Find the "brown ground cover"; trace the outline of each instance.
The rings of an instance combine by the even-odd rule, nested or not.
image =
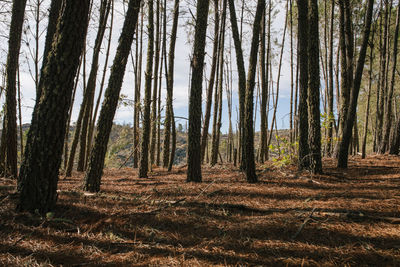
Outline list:
[[[325,175],[313,176],[306,172],[297,173],[294,167],[279,169],[270,164],[258,166],[260,183],[251,185],[246,183],[243,175],[229,166],[220,166],[213,168],[204,168],[204,184],[185,183],[185,168],[175,168],[171,174],[159,168],[154,170],[149,179],[138,179],[133,169],[107,170],[103,178],[102,192],[98,194],[85,194],[81,189],[82,174],[76,174],[70,179],[61,179],[59,185],[59,197],[57,209],[46,218],[36,215],[15,212],[15,181],[0,178],[0,265],[9,266],[168,266],[293,266],[395,266],[400,264],[400,157],[374,156],[366,159],[351,158],[349,170],[336,169],[332,160],[324,160]]]

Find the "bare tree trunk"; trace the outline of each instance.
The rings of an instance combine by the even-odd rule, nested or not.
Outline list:
[[[373,59],[374,53],[373,44],[371,41],[370,46],[370,53],[369,60],[370,58],[369,67],[369,76],[368,89],[366,106],[364,124],[364,129],[362,145],[362,159],[365,159],[366,155],[366,144],[368,132],[369,114],[370,106],[370,102],[372,86],[372,82],[373,76],[372,78],[373,63]],[[373,30],[372,37],[372,41],[374,38],[374,32]]]
[[[110,134],[113,123],[113,119],[117,108],[120,92],[127,62],[131,48],[138,18],[138,14],[142,0],[130,0],[123,27],[110,75],[108,86],[106,90],[102,108],[100,112],[100,116],[97,125],[97,132],[94,145],[92,150],[88,167],[86,172],[84,190],[93,192],[97,192],[100,190],[101,178],[104,165],[104,161]]]
[[[204,62],[206,40],[207,22],[208,18],[209,0],[197,1],[197,10],[195,31],[194,42],[193,57],[191,62],[192,72],[190,91],[189,108],[189,123],[188,136],[187,181],[190,182],[202,182],[201,165],[201,146],[200,142],[201,136],[201,132],[202,86]]]
[[[368,0],[368,6],[366,15],[365,24],[363,31],[362,42],[358,60],[351,95],[349,111],[347,116],[346,121],[345,127],[343,133],[343,137],[340,145],[338,163],[338,168],[347,168],[348,154],[349,145],[355,118],[358,98],[361,81],[365,60],[366,53],[370,32],[372,21],[372,17],[374,0]]]
[[[8,176],[16,178],[18,174],[17,159],[17,138],[16,105],[16,76],[19,63],[19,55],[21,43],[22,28],[23,24],[26,4],[26,0],[18,0],[13,2],[10,30],[9,31],[9,42],[6,67],[6,86],[5,90],[6,94],[5,103],[5,112],[3,122],[3,135],[5,136],[2,140],[1,147],[4,147],[6,152],[6,157],[1,159],[0,166],[0,174],[3,170],[5,176]]]
[[[71,103],[71,97],[74,84],[74,79],[79,63],[79,58],[83,50],[88,21],[90,0],[66,2],[64,12],[57,26],[57,41],[53,43],[52,49],[49,54],[46,66],[42,67],[40,86],[42,86],[43,95],[36,104],[33,112],[31,125],[28,135],[27,144],[18,182],[19,200],[17,209],[33,212],[37,211],[43,215],[54,208],[57,198],[57,189],[59,170],[62,154],[68,110]]]
[[[179,0],[175,0],[174,11],[174,17],[171,36],[170,45],[168,64],[167,77],[167,92],[168,96],[167,99],[167,103],[169,114],[171,121],[171,130],[172,144],[171,154],[169,157],[168,167],[168,171],[172,171],[172,166],[174,162],[175,157],[176,143],[176,132],[175,119],[173,107],[173,96],[174,74],[175,50],[177,34],[179,15]]]
[[[145,91],[144,102],[143,116],[142,127],[141,152],[140,159],[139,172],[138,174],[139,178],[148,178],[148,173],[149,150],[151,121],[150,112],[151,104],[151,99],[152,77],[154,53],[154,18],[153,1],[149,0],[148,3],[149,12],[148,17],[148,36],[147,59],[145,75],[145,82],[144,93]]]
[[[246,158],[245,165],[245,170],[247,182],[254,183],[258,181],[258,178],[255,172],[254,149],[253,115],[253,97],[255,82],[255,78],[257,66],[257,60],[259,45],[259,41],[261,29],[261,23],[263,15],[265,8],[265,0],[258,0],[257,7],[253,27],[253,33],[249,61],[248,73],[246,85],[245,118],[245,131],[243,143],[242,145],[245,149]]]
[[[159,84],[158,83],[158,72],[160,60],[160,0],[156,0],[156,30],[155,51],[154,74],[154,80],[153,93],[151,111],[151,135],[150,142],[151,140],[150,147],[150,171],[152,168],[152,166],[155,162],[155,151],[157,139],[156,140],[157,134],[157,108],[158,88]]]
[[[386,150],[384,151],[389,151],[389,140],[393,114],[392,113],[393,99],[395,80],[397,61],[398,45],[399,27],[400,5],[398,5],[397,10],[397,14],[395,31],[394,35],[393,58],[392,72],[391,81],[389,89],[386,103],[384,111],[384,124],[382,142],[382,147]]]
[[[205,149],[206,145],[208,141],[208,133],[211,114],[212,99],[213,91],[214,86],[217,67],[218,50],[219,40],[219,21],[218,0],[214,0],[214,14],[215,18],[214,27],[214,34],[213,51],[211,69],[209,82],[207,90],[206,107],[203,124],[203,127],[201,143],[201,154],[202,162],[204,161]]]
[[[298,10],[298,39],[299,77],[299,124],[299,152],[298,150],[299,158],[298,169],[301,170],[309,168],[310,164],[309,154],[308,137],[308,112],[307,108],[308,88],[308,37],[308,0],[297,0]]]

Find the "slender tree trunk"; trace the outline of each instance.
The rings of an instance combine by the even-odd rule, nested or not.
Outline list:
[[[389,89],[386,103],[384,111],[384,124],[382,141],[381,145],[385,151],[389,151],[389,144],[390,132],[392,124],[392,118],[393,114],[392,113],[393,99],[395,80],[397,61],[398,45],[399,27],[400,5],[398,5],[397,10],[397,14],[395,31],[394,35],[393,56],[393,60],[391,81]]]
[[[262,21],[261,26],[260,58],[260,63],[261,88],[261,94],[260,117],[260,145],[259,149],[260,153],[260,162],[264,164],[265,153],[266,147],[267,131],[268,125],[266,125],[267,120],[266,119],[268,91],[267,86],[268,86],[267,82],[266,63],[266,10],[264,10],[263,18]]]
[[[368,0],[368,5],[364,27],[363,31],[362,42],[358,60],[355,74],[354,81],[352,88],[349,111],[347,117],[339,152],[338,165],[339,168],[347,168],[348,158],[348,151],[356,114],[357,104],[362,75],[364,66],[366,53],[370,32],[372,21],[372,17],[374,0]]]
[[[239,105],[239,131],[240,135],[239,136],[240,144],[244,143],[243,142],[244,138],[245,117],[244,117],[246,90],[246,73],[244,63],[242,47],[241,42],[241,38],[239,34],[239,31],[237,23],[235,6],[234,4],[234,0],[229,0],[229,4],[230,16],[232,31],[232,35],[234,42],[237,64],[238,71]],[[246,160],[245,156],[244,147],[240,145],[239,155],[241,165],[240,168],[244,171],[246,164]]]
[[[201,154],[202,162],[204,161],[205,149],[206,145],[208,141],[208,133],[211,114],[212,98],[215,79],[217,67],[218,49],[219,39],[219,21],[218,0],[214,0],[214,14],[215,18],[214,27],[214,33],[213,52],[210,76],[207,92],[206,108],[204,118],[202,135],[201,144]]]
[[[93,149],[92,150],[88,167],[86,172],[84,190],[94,192],[98,192],[100,189],[101,178],[103,170],[105,156],[115,113],[117,107],[127,61],[129,56],[138,18],[141,0],[130,0],[123,27],[110,75],[108,86],[105,93],[103,104],[97,126],[97,132]]]
[[[89,160],[92,146],[94,130],[99,107],[100,106],[101,96],[102,98],[105,82],[105,78],[107,73],[111,44],[113,27],[114,17],[114,0],[111,0],[111,16],[110,20],[109,33],[107,47],[105,57],[105,61],[101,80],[100,85],[98,96],[92,117],[88,133],[87,154],[86,159]],[[87,166],[87,161],[86,164]]]
[[[189,118],[188,141],[188,156],[187,160],[188,164],[187,171],[187,182],[202,182],[201,165],[201,146],[200,142],[201,136],[201,132],[202,86],[204,62],[205,53],[206,37],[208,14],[209,4],[209,0],[197,1],[197,10],[194,43],[193,57],[191,62],[192,72],[189,103]]]
[[[386,66],[388,41],[389,15],[390,17],[389,10],[389,1],[385,1],[384,25],[383,40],[383,46],[381,52],[381,62],[380,71],[381,71],[380,75],[379,94],[380,92],[379,102],[377,110],[377,118],[378,120],[376,129],[377,131],[377,141],[376,139],[377,147],[377,153],[383,154],[385,149],[382,143],[384,120],[384,114],[386,94],[385,90],[386,86],[386,81],[387,71]]]
[[[301,170],[309,168],[310,164],[309,152],[308,137],[308,112],[307,108],[308,88],[308,54],[307,50],[308,46],[308,0],[298,0],[298,39],[299,77],[299,148],[299,160],[298,169]]]
[[[362,159],[365,159],[366,155],[366,147],[368,131],[369,116],[370,104],[371,92],[372,88],[372,84],[373,76],[372,78],[373,64],[373,59],[374,53],[373,44],[371,41],[370,45],[370,49],[369,76],[368,89],[366,107],[364,123],[364,129],[362,145]],[[374,32],[373,30],[372,37],[372,41],[374,38]]]
[[[17,139],[16,102],[16,76],[19,63],[19,55],[21,43],[22,28],[23,24],[26,4],[26,0],[14,0],[12,9],[11,22],[9,33],[8,51],[6,67],[6,86],[5,90],[6,94],[5,103],[5,112],[3,122],[3,134],[6,138],[2,139],[1,147],[5,147],[6,154],[5,158],[1,159],[0,168],[1,173],[1,165],[3,165],[3,169],[5,176],[8,176],[16,178],[18,174],[17,159]]]
[[[150,155],[150,169],[152,169],[152,166],[155,162],[155,151],[157,139],[157,108],[158,86],[159,86],[158,81],[158,72],[160,60],[160,0],[156,0],[156,30],[155,51],[154,74],[154,83],[152,96],[151,111],[151,122]]]
[[[133,166],[134,168],[138,168],[139,164],[138,165],[139,159],[139,154],[138,152],[140,144],[140,119],[141,103],[140,103],[142,72],[143,48],[143,34],[144,16],[143,7],[142,7],[140,27],[140,38],[136,39],[138,40],[140,49],[136,44],[136,60],[137,68],[135,78],[135,89],[134,124],[134,129],[133,133],[134,145],[133,157],[134,161]]]
[[[47,64],[42,69],[40,86],[43,95],[36,104],[33,113],[31,126],[28,135],[27,144],[18,182],[19,200],[18,209],[33,212],[37,210],[41,215],[53,209],[57,199],[57,188],[59,169],[61,163],[62,151],[64,141],[66,124],[76,72],[79,64],[79,58],[83,50],[88,21],[90,0],[66,2],[64,11],[57,28],[57,41],[53,43],[52,49],[48,57]]]
[[[167,99],[167,103],[169,114],[171,121],[171,130],[172,144],[171,154],[169,157],[168,167],[168,171],[171,171],[175,156],[176,144],[176,134],[175,119],[173,107],[173,95],[174,77],[174,73],[175,51],[177,34],[179,15],[179,0],[175,0],[174,11],[174,16],[172,30],[171,34],[170,47],[168,58],[168,62],[167,77],[167,92],[168,96]]]
[[[334,114],[334,78],[333,69],[334,39],[334,25],[335,7],[335,3],[333,0],[331,3],[330,32],[329,43],[329,61],[328,65],[329,77],[328,103],[328,126],[327,149],[327,155],[330,157],[332,153],[333,135],[333,131],[335,119]]]
[[[80,150],[77,170],[81,172],[85,171],[86,163],[86,149],[88,132],[91,115],[93,107],[98,69],[100,52],[101,52],[101,44],[102,44],[106,28],[107,22],[111,7],[111,0],[102,0],[100,8],[99,21],[98,30],[94,46],[93,54],[92,59],[91,68],[88,79],[86,89],[84,93],[84,106],[80,108],[83,109],[82,128],[80,135]]]
[[[265,8],[265,0],[258,0],[257,7],[253,27],[253,33],[249,62],[248,73],[246,85],[245,118],[245,130],[244,138],[242,146],[245,148],[246,160],[245,170],[247,182],[254,183],[258,181],[258,178],[255,172],[254,149],[253,115],[253,99],[255,82],[255,78],[257,66],[257,60],[259,45],[259,41],[261,29],[261,23],[263,15]]]
[[[143,114],[142,129],[141,150],[139,170],[138,174],[139,178],[146,178],[148,177],[149,145],[150,141],[151,119],[150,115],[151,101],[152,76],[154,52],[154,18],[153,1],[149,0],[148,3],[149,12],[148,17],[148,36],[147,59],[145,77],[145,85],[144,90],[145,94],[144,99],[144,105]]]
[[[309,25],[308,62],[308,70],[309,74],[308,85],[308,102],[309,124],[309,128],[308,132],[309,136],[308,141],[309,141],[310,157],[310,169],[312,173],[322,173],[321,148],[321,138],[320,115],[320,97],[319,99],[320,91],[319,54],[319,49],[318,44],[319,44],[318,21],[318,0],[309,0]]]

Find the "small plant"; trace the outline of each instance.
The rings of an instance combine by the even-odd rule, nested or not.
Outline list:
[[[298,161],[297,154],[294,152],[297,151],[298,146],[298,142],[292,143],[286,137],[282,137],[276,136],[276,140],[279,145],[270,145],[269,148],[271,152],[278,155],[278,156],[273,159],[274,165],[280,168],[284,167],[288,165],[294,164]]]

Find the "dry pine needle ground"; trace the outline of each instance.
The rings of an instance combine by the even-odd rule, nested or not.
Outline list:
[[[185,168],[175,168],[171,174],[162,169],[154,169],[149,179],[138,179],[134,169],[106,170],[103,178],[102,191],[98,194],[86,194],[81,191],[82,174],[76,174],[70,179],[61,179],[59,185],[59,197],[57,209],[45,219],[35,215],[15,212],[15,181],[0,177],[0,266],[94,266],[160,266],[256,266],[395,266],[400,264],[400,157],[374,156],[366,159],[351,158],[349,170],[336,169],[332,160],[324,160],[325,175],[312,176],[306,172],[297,174],[294,167],[278,169],[270,165],[258,166],[260,183],[252,185],[245,183],[243,175],[229,166],[204,168],[204,184],[185,183]]]

